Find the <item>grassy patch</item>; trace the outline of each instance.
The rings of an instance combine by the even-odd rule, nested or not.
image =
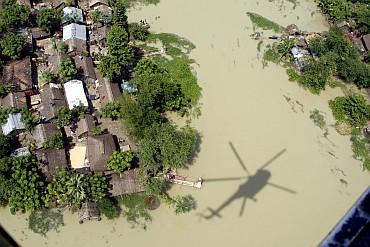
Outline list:
[[[250,18],[253,24],[258,27],[262,28],[264,30],[272,30],[276,32],[281,32],[285,29],[283,27],[276,23],[258,14],[250,12],[247,12],[247,14]]]
[[[177,35],[168,33],[153,33],[155,34],[150,34],[148,38],[148,42],[154,42],[158,40],[160,40],[165,47],[166,49],[166,54],[172,57],[186,57],[195,47],[195,45],[193,44],[188,40]]]
[[[277,50],[276,47],[276,45],[268,45],[266,50],[263,55],[263,60],[264,62],[268,62],[279,63],[281,56]]]

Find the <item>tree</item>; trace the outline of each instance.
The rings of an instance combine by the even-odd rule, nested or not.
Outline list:
[[[44,82],[47,83],[58,83],[59,81],[59,80],[58,76],[48,71],[43,71],[41,76]]]
[[[30,10],[25,6],[24,5],[20,5],[16,3],[16,0],[3,0],[1,5],[0,8],[0,31],[5,32],[9,30],[10,29],[14,29],[26,23],[29,19]]]
[[[107,36],[107,44],[110,54],[121,54],[123,48],[124,50],[127,45],[128,45],[128,40],[129,36],[125,29],[121,26],[113,25]]]
[[[132,159],[133,161],[134,155],[129,151],[125,152],[121,152],[115,151],[109,158],[107,162],[107,167],[108,169],[118,173],[120,173],[127,169],[131,167]]]
[[[119,103],[117,102],[108,102],[106,105],[101,108],[101,112],[103,117],[106,118],[110,118],[114,120],[119,118],[120,114],[120,107],[121,107]]]
[[[115,5],[113,10],[112,21],[113,24],[116,25],[126,28],[127,26],[127,18],[125,4],[123,0],[118,0]]]
[[[175,203],[175,213],[178,214],[186,213],[196,208],[196,203],[193,197],[189,195],[185,196],[176,198]]]
[[[12,184],[11,189],[9,193],[9,206],[12,213],[14,213],[20,210],[24,211],[29,210],[36,210],[42,208],[44,205],[44,183],[43,178],[39,175],[37,167],[37,160],[31,156],[23,156],[21,157],[13,158],[12,169]]]
[[[9,156],[12,144],[11,145],[10,138],[2,134],[0,134],[0,158],[6,157]]]
[[[57,109],[57,126],[60,128],[71,124],[73,119],[72,111],[65,107],[61,107]]]
[[[110,80],[111,81],[115,78],[120,76],[122,71],[122,68],[120,64],[120,60],[119,57],[110,55],[109,54],[107,55],[100,55],[99,58],[99,63],[97,67],[99,71],[104,77],[108,77]]]
[[[286,38],[282,40],[281,39],[281,43],[280,41],[277,46],[277,50],[281,56],[282,57],[284,57],[292,53],[291,52],[291,51],[294,46],[294,40],[292,39]]]
[[[188,126],[178,131],[175,127],[168,123],[162,124],[155,124],[148,128],[143,139],[140,142],[141,149],[140,150],[140,160],[146,168],[155,172],[162,169],[166,171],[177,168],[184,168],[192,156],[196,144],[197,136],[195,131]]]
[[[88,174],[87,176],[88,184],[89,182],[88,191],[89,191],[88,198],[93,201],[97,202],[101,200],[107,195],[108,189],[108,183],[105,177],[101,174]]]
[[[109,219],[109,220],[117,218],[120,216],[120,212],[121,210],[116,199],[104,197],[104,198],[99,201],[98,203],[99,211]]]
[[[50,30],[58,26],[60,22],[62,17],[62,13],[61,11],[57,9],[45,8],[41,8],[39,12],[38,11],[37,19],[36,21],[38,26],[42,29],[46,30]]]
[[[24,37],[13,33],[11,33],[6,36],[5,37],[2,42],[2,54],[12,59],[16,59],[20,58],[25,47],[26,46],[26,42]]]
[[[363,62],[358,58],[355,59],[346,59],[341,61],[338,65],[338,71],[340,76],[344,78],[347,82],[353,82],[360,88],[366,88],[370,86],[370,65]]]
[[[71,58],[69,58],[64,60],[63,60],[60,65],[60,72],[59,72],[61,79],[62,77],[63,82],[66,82],[75,78],[78,72],[74,63]]]
[[[132,37],[137,40],[144,41],[146,40],[149,34],[149,33],[148,29],[144,27],[144,26],[137,23],[133,23],[129,24],[129,31],[130,37]]]
[[[345,20],[349,15],[350,13],[348,2],[344,0],[319,0],[318,2],[318,6],[320,7],[324,14],[327,14],[333,22]]]
[[[43,143],[43,148],[46,149],[62,149],[64,147],[64,143],[62,135],[59,133],[57,133],[53,135],[51,139]]]
[[[32,211],[29,217],[28,221],[28,225],[29,229],[33,231],[35,233],[39,234],[43,236],[47,236],[45,234],[51,230],[59,231],[57,230],[62,226],[64,226],[63,215],[60,211],[51,209],[41,209],[43,210]]]
[[[142,76],[151,76],[157,74],[164,74],[168,72],[164,69],[166,68],[161,67],[151,59],[149,58],[143,58],[137,63],[134,69],[134,74],[136,79],[137,77],[139,81]]]
[[[145,184],[145,193],[149,195],[151,195],[160,196],[164,194],[166,190],[166,183],[164,179],[158,178],[149,178],[147,182]]]
[[[0,84],[0,96],[4,97],[5,96],[9,93],[12,92],[16,91],[15,90],[15,86],[13,85],[6,84],[2,84],[1,86]]]
[[[28,111],[28,109],[27,108],[23,108],[21,112],[21,119],[22,121],[25,125],[27,130],[31,130],[32,129],[37,125],[38,121],[35,116],[34,116],[32,112]]]

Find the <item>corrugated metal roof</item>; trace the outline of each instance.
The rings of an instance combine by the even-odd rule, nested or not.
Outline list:
[[[22,122],[21,117],[21,113],[16,113],[14,114],[9,114],[8,118],[6,123],[2,125],[2,130],[4,135],[8,135],[9,134],[13,131],[16,130],[20,130],[25,129],[25,124]]]
[[[64,84],[64,88],[67,101],[69,108],[69,109],[73,109],[75,106],[79,106],[81,104],[84,106],[88,107],[88,104],[82,81],[78,80],[71,80]]]
[[[63,27],[63,41],[65,41],[74,38],[86,41],[86,27],[87,26],[74,23],[73,23]]]

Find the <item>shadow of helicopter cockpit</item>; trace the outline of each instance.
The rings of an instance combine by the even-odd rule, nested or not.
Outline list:
[[[266,169],[269,165],[279,157],[286,152],[286,148],[282,150],[274,156],[261,167],[257,170],[255,174],[251,174],[245,165],[238,153],[232,142],[229,142],[230,147],[232,150],[242,168],[246,172],[247,176],[243,177],[217,178],[203,179],[204,183],[211,182],[222,181],[247,180],[241,184],[236,192],[227,200],[220,206],[216,209],[208,208],[210,215],[204,216],[202,217],[206,219],[210,219],[214,217],[214,216],[221,217],[220,212],[227,206],[235,200],[240,198],[243,200],[239,215],[242,216],[244,211],[245,206],[247,199],[249,199],[255,202],[257,201],[256,196],[267,184],[271,186],[289,193],[295,194],[295,191],[273,183],[269,182],[271,176],[271,172]]]

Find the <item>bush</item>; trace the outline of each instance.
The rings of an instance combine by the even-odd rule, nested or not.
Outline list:
[[[144,26],[137,23],[131,23],[129,26],[129,32],[130,36],[137,40],[144,41],[146,40],[149,34],[149,31]]]
[[[110,220],[113,219],[117,218],[120,216],[120,212],[121,210],[116,199],[104,197],[104,198],[99,201],[98,202],[98,206],[101,213]]]
[[[105,106],[101,108],[101,113],[104,118],[112,118],[110,119],[115,120],[119,118],[120,114],[120,107],[119,103],[115,102],[108,102]]]
[[[177,214],[181,214],[189,212],[194,209],[196,208],[196,203],[193,197],[189,195],[182,197],[175,198],[175,213]]]
[[[121,152],[115,151],[109,158],[106,165],[108,169],[113,171],[117,173],[120,173],[127,169],[129,169],[131,166],[132,161],[134,157],[134,155],[129,151],[125,152]]]
[[[64,143],[62,135],[59,133],[57,133],[53,135],[51,139],[46,141],[43,145],[44,148],[47,149],[62,149],[64,147]]]
[[[29,229],[33,231],[35,233],[43,235],[41,236],[46,236],[46,233],[52,230],[58,231],[61,226],[64,226],[63,215],[60,211],[49,209],[42,209],[44,210],[34,211],[30,214],[28,221],[28,225]]]

